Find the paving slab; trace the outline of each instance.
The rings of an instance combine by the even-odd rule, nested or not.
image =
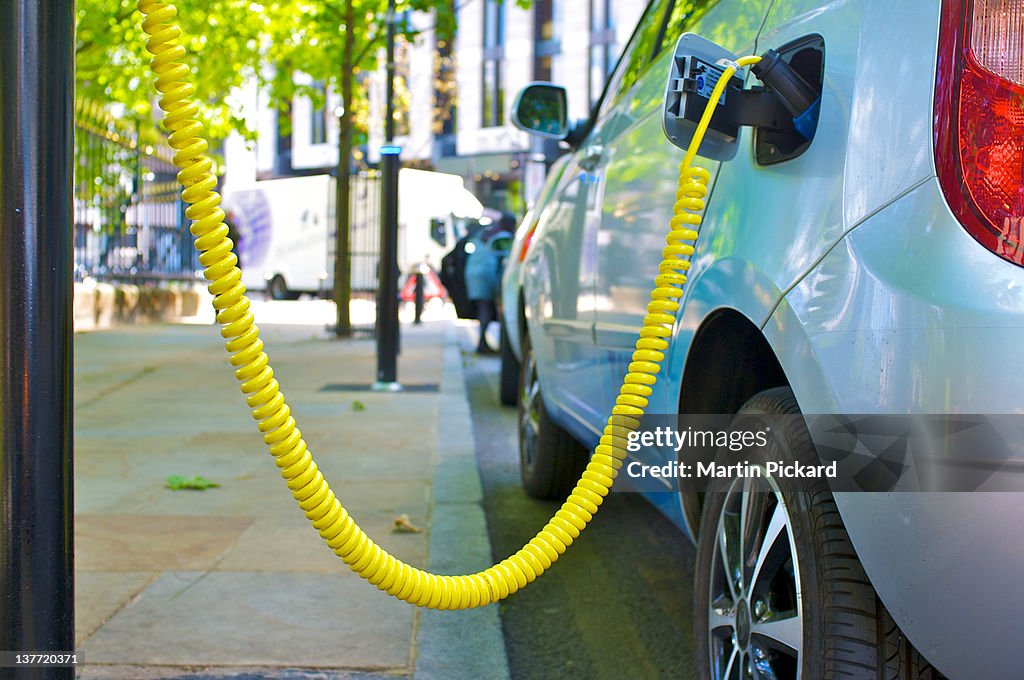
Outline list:
[[[207,517],[203,516],[86,514],[76,516],[76,568],[83,571],[160,571],[178,569],[211,569],[252,523],[252,519],[245,517]]]
[[[477,612],[432,616],[385,595],[355,575],[326,547],[296,505],[260,438],[228,366],[219,336],[208,326],[146,326],[76,336],[76,516],[77,621],[82,664],[79,677],[120,680],[158,678],[273,680],[404,678],[506,677],[491,670],[507,668],[496,606]],[[447,321],[404,330],[399,372],[401,380],[442,385],[438,393],[323,392],[324,384],[372,383],[376,364],[371,340],[332,341],[317,328],[271,326],[262,331],[276,372],[320,469],[356,520],[386,550],[415,566],[459,571],[482,568],[489,550],[472,447],[466,448],[471,426],[457,350],[445,348],[452,338]],[[202,476],[221,485],[201,492],[167,490],[167,476]],[[396,533],[395,518],[404,514],[420,533]]]
[[[158,576],[158,572],[102,572],[80,571],[76,577],[75,590],[76,612],[76,642],[81,643]]]
[[[256,520],[241,536],[214,568],[220,571],[286,572],[349,573],[349,568],[325,544],[321,537],[301,513],[295,511],[294,516]],[[396,557],[411,564],[424,565],[427,559],[427,545],[421,534],[394,532],[394,513],[357,513],[354,517],[361,527],[383,548]],[[414,525],[422,526],[424,522],[410,517]]]
[[[382,669],[406,667],[410,662],[411,636],[414,612],[410,607],[373,588],[353,574],[327,574],[176,571],[164,573],[87,640],[81,650],[88,664],[114,664],[192,666],[241,665],[325,668]]]

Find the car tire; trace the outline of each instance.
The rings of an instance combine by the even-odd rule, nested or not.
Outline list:
[[[537,372],[537,365],[528,334],[524,333],[522,369],[520,373],[518,409],[520,464],[522,483],[527,494],[538,499],[564,499],[570,492],[586,464],[586,450],[567,432],[551,420],[546,409]]]
[[[520,363],[512,350],[504,322],[500,329],[500,360],[499,399],[501,404],[512,407],[518,403],[519,383],[521,370]]]
[[[290,292],[287,287],[285,281],[281,275],[276,275],[268,282],[267,289],[267,293],[272,300],[285,300],[290,299]]]
[[[748,678],[846,678],[850,680],[936,680],[941,677],[912,648],[881,604],[855,553],[826,479],[763,478],[715,479],[705,495],[695,568],[694,609],[695,656],[699,677],[715,680],[744,680]],[[772,459],[818,464],[818,457],[802,419],[789,417],[801,414],[790,388],[775,388],[757,394],[746,403],[734,419],[734,428],[746,431],[764,430],[770,418],[769,448]],[[744,453],[751,464],[756,464],[757,456]],[[749,547],[741,536],[753,538]]]

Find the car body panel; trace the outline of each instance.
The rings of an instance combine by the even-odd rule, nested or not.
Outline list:
[[[531,319],[542,331],[531,333],[531,347],[539,363],[545,366],[542,388],[546,404],[556,402],[563,417],[590,423],[600,417],[587,397],[600,389],[600,357],[593,342],[594,248],[596,236],[590,206],[598,189],[576,158],[571,158],[544,214],[543,227],[539,227],[526,259],[526,293]],[[531,287],[533,281],[544,281],[540,287]]]
[[[803,156],[773,166],[758,166],[753,160],[751,131],[741,130],[737,157],[723,165],[697,160],[713,173],[712,189],[666,362],[649,404],[649,413],[677,413],[692,339],[715,313],[730,309],[760,327],[805,413],[1024,413],[1024,366],[1007,353],[1024,339],[1024,270],[985,250],[966,233],[947,208],[934,172],[932,111],[941,3],[840,0],[831,3],[774,1],[758,34],[737,40],[735,28],[708,20],[693,30],[732,49],[755,42],[758,53],[812,33],[825,38],[825,69],[821,111],[815,139]],[[1024,599],[1017,574],[1024,552],[1013,531],[1024,519],[1024,502],[1009,494],[836,494],[836,502],[853,544],[881,598],[905,634],[938,669],[952,677],[1014,677],[1024,662],[1024,648],[1015,643],[1017,609]],[[682,152],[669,144],[660,131],[659,105],[669,58],[663,53],[641,80],[604,113],[578,155],[600,149],[600,162],[589,170],[604,191],[595,241],[579,249],[595,248],[593,338],[605,370],[598,390],[590,379],[583,388],[557,384],[571,376],[551,371],[550,356],[540,359],[541,386],[550,395],[576,391],[573,402],[558,396],[548,405],[553,419],[590,447],[595,443],[626,368],[660,256]],[[538,315],[560,295],[534,236],[538,263],[523,274],[528,307]],[[690,535],[678,494],[668,489],[647,497]],[[539,344],[552,329],[530,317],[530,335]],[[655,450],[633,454],[648,463],[665,462]],[[713,16],[727,20],[729,3],[723,0]]]
[[[819,129],[815,143],[824,136],[838,137],[845,151],[845,166],[841,175],[843,182],[844,225],[854,225],[874,210],[897,197],[909,186],[933,173],[931,104],[933,92],[940,2],[888,2],[881,0],[842,0],[825,4],[811,0],[790,0],[774,3],[758,41],[762,48],[777,46],[799,36],[814,32],[824,36],[826,47],[826,73],[822,110],[832,109],[834,115],[821,119],[828,127]]]
[[[824,389],[798,379],[792,382],[803,412],[891,413],[1024,413],[1024,366],[1006,353],[1024,340],[1024,270],[983,249],[960,226],[944,204],[937,180],[933,177],[856,228],[789,295],[765,330],[790,378],[820,373]],[[968,494],[902,493],[883,494],[835,493],[836,502],[864,568],[901,629],[928,659],[950,677],[975,677],[979,668],[989,677],[1013,677],[1024,662],[1024,651],[1016,642],[1019,628],[1008,624],[1003,613],[1024,607],[1024,592],[1019,585],[1024,546],[1013,537],[1024,520],[1024,503],[1018,493],[977,492]]]
[[[603,418],[609,412],[628,362],[649,298],[651,273],[657,271],[665,230],[672,213],[680,152],[662,134],[660,116],[664,82],[676,37],[669,30],[663,51],[643,70],[643,75],[607,110],[584,145],[583,155],[593,155],[596,162],[588,169],[602,197],[596,234],[597,275],[595,279],[594,340],[601,354],[600,389],[587,395],[599,417],[589,423],[587,445],[595,444]],[[721,38],[734,42],[734,49],[752,49],[758,28],[770,5],[769,1],[739,5],[725,3],[710,5],[698,19],[683,24],[686,31],[699,31],[705,26],[730,28]],[[649,498],[678,521],[682,517],[673,503],[666,503],[659,493]],[[702,158],[699,162],[714,174],[717,164]],[[662,382],[658,390],[667,395],[672,387]]]
[[[526,236],[535,220],[539,222],[542,213],[548,206],[551,197],[560,182],[570,156],[565,154],[556,159],[548,170],[547,177],[536,203],[527,213],[515,233],[512,246],[503,273],[501,286],[502,322],[505,326],[507,339],[514,355],[521,361],[522,357],[521,335],[524,329],[520,328],[520,300],[525,269],[522,265],[522,252]]]
[[[1024,334],[1024,270],[983,249],[962,229],[943,202],[937,181],[933,177],[856,228],[787,297],[786,303],[814,349],[815,359],[843,397],[821,400],[815,391],[797,395],[805,412],[839,409],[851,413],[1024,413],[1024,366],[999,352]],[[788,340],[778,339],[780,350],[788,345]]]

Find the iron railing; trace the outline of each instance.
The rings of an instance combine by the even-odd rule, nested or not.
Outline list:
[[[200,268],[177,185],[173,154],[163,136],[151,122],[129,118],[117,118],[95,103],[80,98],[76,103],[75,129],[74,264],[75,279],[122,280],[142,282],[156,280],[195,280]]]
[[[349,250],[351,299],[357,303],[375,304],[378,286],[380,216],[381,176],[378,170],[365,170],[351,175],[349,180],[351,193]],[[360,319],[356,314],[352,322],[352,333],[358,336],[373,336],[375,331],[374,322]],[[331,227],[328,242],[328,265],[330,272],[328,280],[333,281],[333,271],[335,255],[334,219],[330,220]],[[333,216],[333,190],[331,196]]]

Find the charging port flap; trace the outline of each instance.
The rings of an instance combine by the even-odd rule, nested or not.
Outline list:
[[[677,42],[664,97],[663,128],[666,135],[673,144],[683,149],[687,148],[713,89],[725,69],[717,63],[721,60],[735,61],[736,56],[720,46],[696,34],[684,33]],[[708,131],[701,144],[698,155],[715,160],[724,161],[732,159],[737,151],[738,126],[729,115],[720,115],[729,104],[730,91],[742,89],[743,81],[737,76],[732,78],[718,105],[718,110],[711,120]]]

